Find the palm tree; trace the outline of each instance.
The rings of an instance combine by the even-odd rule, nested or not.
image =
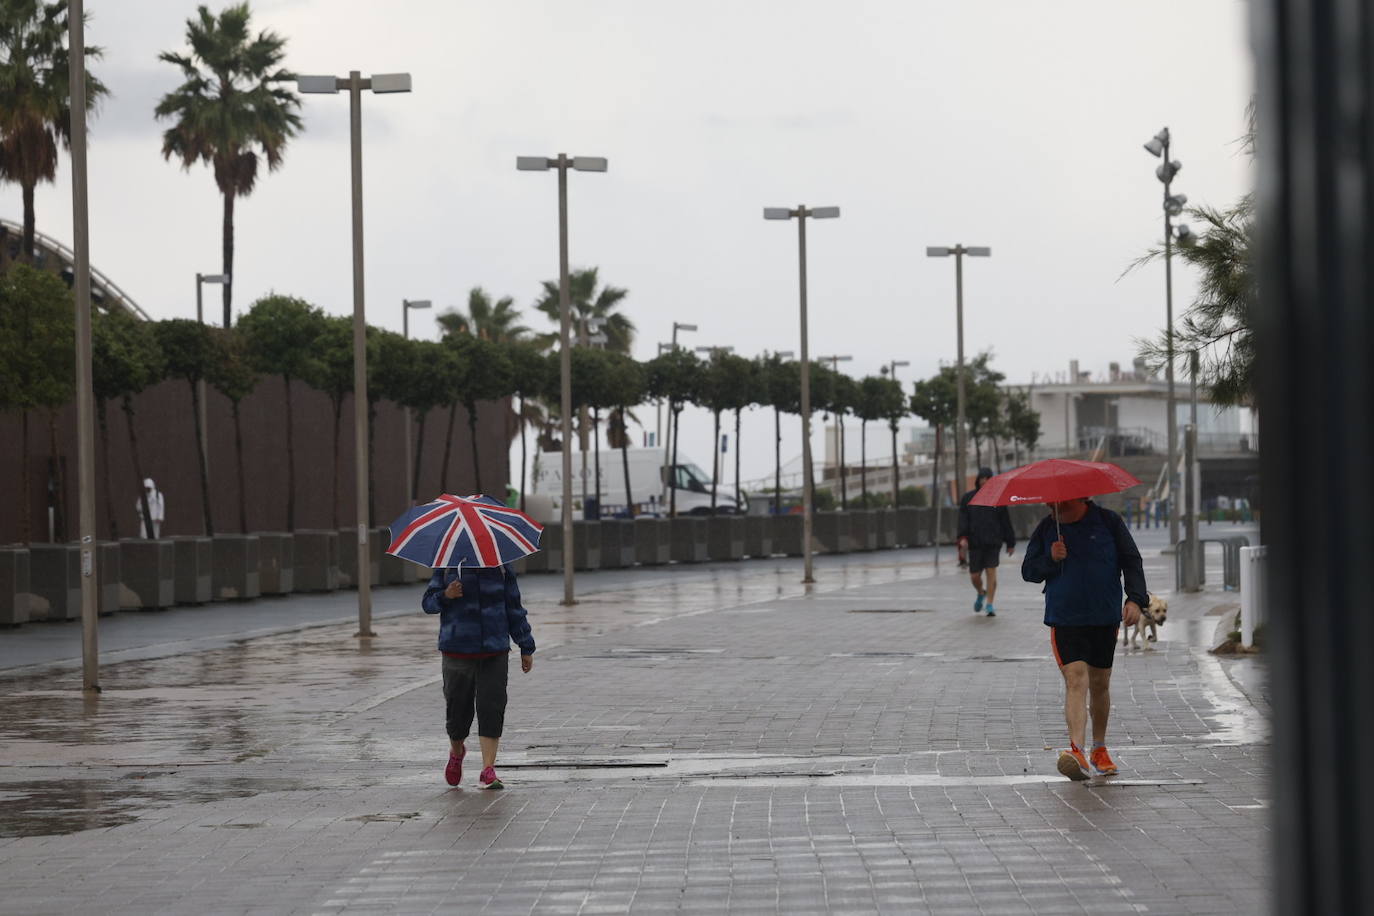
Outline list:
[[[278,84],[293,78],[281,65],[286,39],[265,29],[254,38],[249,31],[250,10],[247,2],[228,7],[217,18],[202,4],[196,17],[187,21],[186,37],[191,53],[162,52],[159,59],[179,67],[186,82],[163,97],[155,110],[156,118],[176,121],[163,135],[162,153],[165,159],[178,158],[187,170],[198,161],[210,164],[223,199],[223,325],[231,325],[234,200],[250,194],[255,187],[260,151],[271,171],[281,166],[285,145],[302,128],[297,95]]]
[[[70,80],[67,44],[68,26],[68,3],[64,0],[45,4],[32,0],[0,0],[0,176],[21,186],[23,210],[23,237],[20,258],[26,262],[32,258],[35,232],[34,190],[39,181],[54,182],[60,144],[65,148],[70,142]],[[100,98],[108,94],[106,87],[88,72],[86,79],[87,108],[92,111]],[[84,52],[89,59],[98,59],[103,51],[98,47],[87,47]]]
[[[514,297],[506,296],[493,303],[491,296],[480,285],[469,291],[467,313],[454,309],[438,315],[436,319],[446,337],[456,334],[467,334],[498,342],[508,342],[523,338],[530,330],[520,323],[520,311],[514,308]]]

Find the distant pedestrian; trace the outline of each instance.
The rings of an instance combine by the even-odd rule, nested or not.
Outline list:
[[[446,706],[446,728],[451,746],[444,777],[451,787],[460,784],[465,747],[475,715],[482,760],[479,787],[489,789],[504,788],[494,769],[505,717],[510,646],[512,641],[519,647],[522,672],[530,672],[536,647],[514,573],[505,567],[483,568],[435,569],[422,600],[423,611],[441,616],[438,647],[442,654],[443,689]]]
[[[1059,755],[1058,771],[1073,780],[1085,779],[1094,771],[1100,775],[1113,775],[1118,771],[1105,745],[1110,706],[1110,678],[1119,626],[1135,624],[1149,601],[1140,553],[1120,516],[1084,498],[1051,504],[1051,514],[1041,521],[1028,542],[1021,572],[1027,582],[1045,583],[1045,624],[1050,627],[1051,647],[1065,683],[1065,715],[1071,746]],[[1089,758],[1083,752],[1089,704],[1091,711],[1093,741]],[[1126,601],[1122,604],[1123,578]]]
[[[151,522],[153,540],[160,538],[160,529],[165,516],[165,501],[162,493],[156,487],[152,478],[146,478],[143,482],[148,509],[148,516],[144,515],[144,499],[140,498],[135,501],[136,516],[139,521],[139,537],[148,537],[148,522]]]
[[[996,597],[999,553],[1004,544],[1008,556],[1013,555],[1016,541],[1008,510],[1005,506],[974,506],[969,503],[986,481],[993,477],[992,471],[985,467],[978,470],[974,489],[962,495],[959,507],[957,536],[961,553],[967,556],[970,580],[977,594],[973,607],[976,614],[985,611],[988,617],[996,616],[994,601]],[[983,579],[986,572],[986,587]]]

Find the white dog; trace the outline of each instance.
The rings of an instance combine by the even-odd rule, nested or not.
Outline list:
[[[1149,602],[1142,610],[1138,623],[1122,628],[1123,647],[1133,647],[1153,650],[1151,643],[1157,641],[1157,629],[1166,622],[1168,609],[1167,601],[1149,592]],[[1145,640],[1143,648],[1140,643],[1142,635]]]

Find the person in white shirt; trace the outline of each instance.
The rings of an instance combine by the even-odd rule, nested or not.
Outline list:
[[[150,517],[154,539],[160,538],[160,530],[165,514],[165,502],[163,494],[156,487],[154,481],[150,478],[146,478],[143,482],[147,500],[148,512]],[[147,528],[143,513],[143,499],[138,499],[135,506],[136,516],[139,520],[139,537],[147,537]]]

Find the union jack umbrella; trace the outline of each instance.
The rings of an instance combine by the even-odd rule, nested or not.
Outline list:
[[[521,511],[506,506],[487,496],[460,497],[444,493],[432,502],[408,510],[389,526],[394,538],[386,553],[429,568],[458,567],[496,567],[536,552],[543,527]]]

